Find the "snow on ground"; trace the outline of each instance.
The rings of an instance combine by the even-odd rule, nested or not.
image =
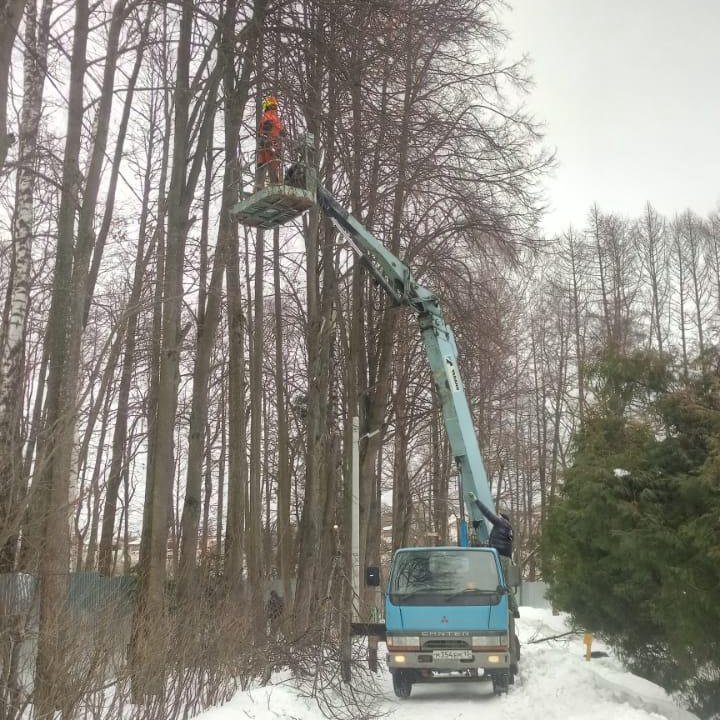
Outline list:
[[[575,635],[548,642],[531,644],[531,640],[558,635],[568,630],[564,616],[553,616],[551,611],[524,607],[517,625],[522,647],[520,673],[507,696],[493,696],[491,682],[446,683],[414,685],[410,699],[400,701],[394,696],[390,674],[384,665],[379,678],[379,690],[383,697],[380,709],[391,720],[484,720],[688,720],[696,720],[696,716],[682,709],[659,687],[624,670],[620,662],[611,656],[584,661],[583,635]],[[314,700],[299,696],[286,675],[278,674],[273,677],[273,684],[237,693],[229,703],[202,713],[196,720],[323,720],[323,716]],[[600,643],[594,642],[593,649],[610,651]]]

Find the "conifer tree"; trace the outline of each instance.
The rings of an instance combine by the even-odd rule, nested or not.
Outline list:
[[[574,461],[568,469],[560,498],[552,509],[543,539],[548,580],[554,605],[570,612],[577,624],[602,635],[619,650],[633,670],[673,691],[682,691],[700,716],[713,717],[720,700],[718,691],[720,635],[720,573],[716,567],[720,546],[720,407],[718,359],[705,357],[697,364],[706,370],[694,380],[681,382],[665,357],[655,353],[637,352],[629,356],[605,355],[591,370],[592,386],[596,401],[574,439]]]

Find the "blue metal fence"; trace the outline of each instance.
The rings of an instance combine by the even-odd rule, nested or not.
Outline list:
[[[91,572],[87,573],[68,573],[68,609],[89,613],[101,612],[111,607],[122,614],[131,612],[132,608],[136,584],[136,578],[129,576],[108,577]],[[33,606],[37,599],[37,592],[39,585],[38,577],[25,573],[0,574],[0,616],[27,614],[33,610]]]

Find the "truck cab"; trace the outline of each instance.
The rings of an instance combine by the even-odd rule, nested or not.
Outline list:
[[[385,617],[388,666],[393,677],[393,686],[397,697],[408,698],[414,683],[453,680],[492,679],[494,693],[506,692],[513,679],[519,657],[519,644],[514,632],[514,620],[508,606],[509,588],[496,550],[486,547],[450,547],[407,547],[397,551],[393,559],[385,601]]]

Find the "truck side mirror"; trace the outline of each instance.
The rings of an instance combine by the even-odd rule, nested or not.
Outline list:
[[[366,576],[365,578],[367,586],[376,587],[380,585],[380,572],[379,567],[375,566],[367,566],[366,569]]]
[[[509,564],[507,577],[505,579],[508,586],[514,587],[518,587],[521,582],[521,576],[520,569],[517,565],[513,564]]]

